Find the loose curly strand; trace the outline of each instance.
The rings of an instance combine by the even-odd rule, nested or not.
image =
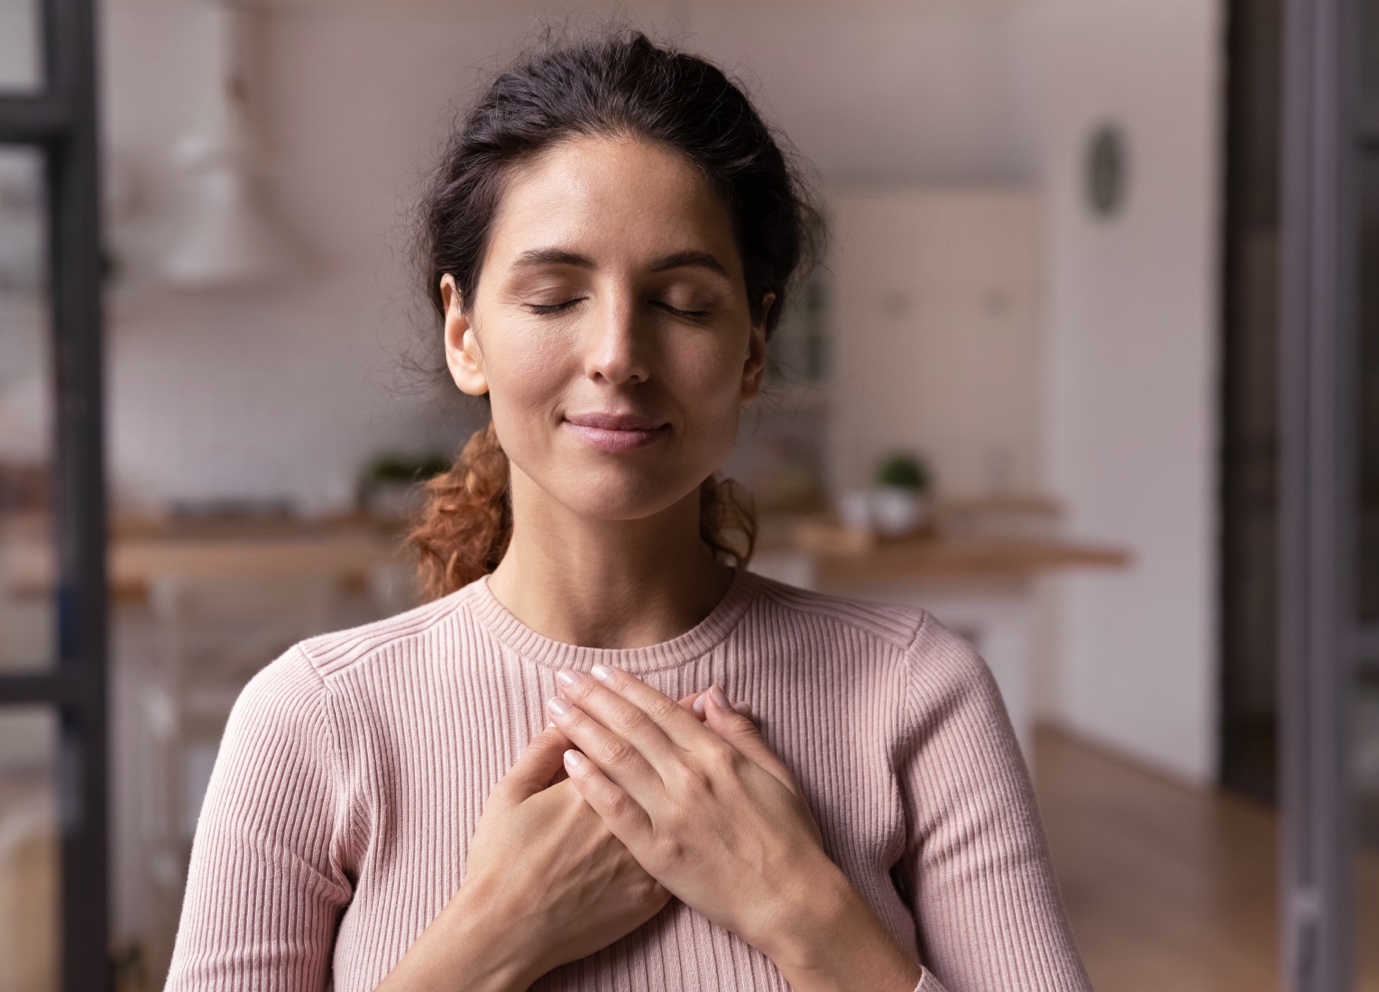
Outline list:
[[[450,137],[421,209],[417,253],[428,299],[441,323],[446,315],[440,288],[442,276],[453,276],[464,308],[471,308],[496,210],[513,167],[559,142],[581,136],[631,136],[674,149],[700,170],[731,212],[752,317],[770,334],[801,274],[820,256],[819,212],[784,139],[763,120],[743,90],[707,59],[655,44],[638,31],[613,31],[584,43],[541,45],[499,74],[466,113]],[[507,548],[512,530],[508,462],[491,424],[470,438],[452,469],[427,483],[425,503],[409,536],[419,555],[421,588],[429,598],[446,594],[495,569]],[[741,567],[750,558],[757,535],[751,497],[736,482],[713,477],[701,485],[701,537],[719,560]]]

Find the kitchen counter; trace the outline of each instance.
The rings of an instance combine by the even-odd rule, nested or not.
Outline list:
[[[231,576],[293,576],[332,575],[347,583],[363,581],[372,568],[405,561],[399,529],[360,519],[350,518],[332,521],[261,520],[153,521],[144,520],[118,521],[112,528],[108,552],[108,572],[112,596],[121,602],[144,599],[151,581],[159,577],[192,578]],[[37,521],[9,521],[0,537],[5,567],[1,570],[8,595],[26,596],[47,595],[54,580],[54,555],[47,528]]]
[[[1041,525],[994,534],[979,529],[885,541],[818,520],[767,520],[753,570],[793,585],[844,596],[905,605],[925,610],[970,641],[983,656],[998,683],[1018,739],[1031,757],[1037,681],[1049,677],[1038,673],[1057,665],[1056,646],[1050,638],[1052,605],[1047,577],[1076,570],[1115,571],[1132,565],[1130,552],[1112,545],[1068,539]]]

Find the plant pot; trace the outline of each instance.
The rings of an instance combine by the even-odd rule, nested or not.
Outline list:
[[[888,537],[900,537],[917,531],[924,523],[927,517],[928,503],[924,496],[915,490],[892,486],[882,486],[870,492],[870,512],[872,524],[878,534]]]

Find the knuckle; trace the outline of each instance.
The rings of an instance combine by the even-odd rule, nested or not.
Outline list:
[[[680,708],[679,703],[662,695],[658,695],[648,701],[646,707],[646,715],[658,722],[664,721],[675,715]]]
[[[627,793],[620,790],[616,790],[609,794],[604,805],[607,815],[615,819],[624,818],[632,812],[632,802],[630,797]]]
[[[658,860],[665,870],[672,871],[688,862],[690,853],[685,844],[673,837],[668,837],[661,844]]]
[[[621,735],[628,736],[633,735],[645,728],[647,721],[646,715],[634,707],[619,708],[615,716],[610,719],[610,729]]]
[[[613,767],[624,766],[632,760],[633,750],[628,744],[618,738],[610,738],[600,743],[598,750],[599,763],[604,765]]]
[[[712,791],[712,777],[697,766],[686,764],[680,767],[678,775],[680,784],[683,789],[692,794],[707,793]]]
[[[742,755],[724,741],[712,741],[705,752],[704,759],[708,766],[716,774],[732,774],[738,772]]]

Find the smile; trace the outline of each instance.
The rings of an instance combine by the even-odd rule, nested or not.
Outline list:
[[[651,444],[668,435],[670,424],[632,414],[592,413],[566,415],[563,425],[586,443],[600,450],[614,453],[634,450]]]

